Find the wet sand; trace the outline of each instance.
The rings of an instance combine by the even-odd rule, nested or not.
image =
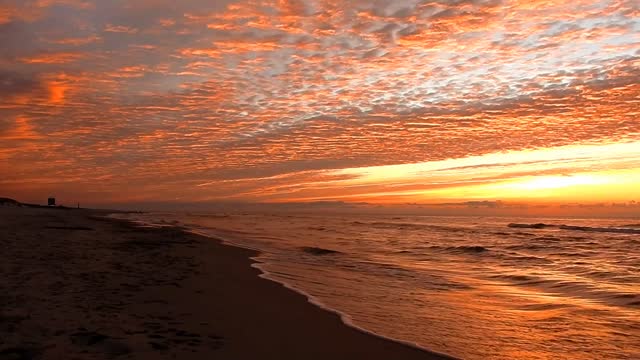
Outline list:
[[[445,357],[371,335],[344,325],[338,316],[310,304],[305,297],[274,282],[260,278],[258,270],[251,267],[253,251],[225,245],[215,240],[184,232],[176,228],[141,228],[122,221],[103,219],[104,212],[84,210],[36,209],[0,207],[0,360],[19,359],[370,359],[445,359]]]

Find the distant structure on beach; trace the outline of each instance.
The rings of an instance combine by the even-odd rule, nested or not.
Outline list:
[[[56,206],[56,199],[53,197],[49,197],[48,200],[48,206]]]

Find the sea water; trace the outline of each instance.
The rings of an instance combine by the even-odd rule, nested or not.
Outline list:
[[[546,219],[492,217],[464,217],[302,214],[280,213],[185,213],[127,214],[118,216],[152,225],[181,225],[195,232],[222,239],[226,242],[261,251],[256,260],[265,277],[282,283],[307,295],[316,303],[341,314],[347,323],[370,332],[439,352],[466,359],[640,359],[640,221],[617,219]]]

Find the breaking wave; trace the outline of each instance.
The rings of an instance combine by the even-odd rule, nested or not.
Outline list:
[[[636,227],[636,224],[626,225],[619,227],[595,227],[581,226],[563,225],[559,225],[539,223],[531,224],[511,223],[506,226],[513,228],[541,229],[552,228],[556,228],[562,230],[593,232],[618,233],[633,234],[640,234],[640,229],[635,229],[631,227]]]
[[[603,227],[597,227],[575,226],[561,225],[559,228],[563,230],[583,231],[588,232],[596,232],[615,233],[638,234],[640,234],[640,229],[621,228]]]

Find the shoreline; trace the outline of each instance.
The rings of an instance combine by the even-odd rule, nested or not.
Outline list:
[[[310,304],[319,308],[333,315],[338,316],[343,324],[365,334],[413,348],[448,359],[454,360],[458,358],[442,353],[422,347],[415,343],[385,336],[366,329],[355,324],[351,316],[346,313],[340,311],[326,305],[318,298],[284,281],[271,277],[270,273],[261,267],[263,263],[258,259],[262,251],[229,241],[223,238],[205,234],[186,228],[169,225],[165,227],[172,227],[177,228],[188,233],[207,238],[211,240],[219,242],[223,245],[252,251],[256,253],[254,256],[250,256],[251,266],[259,271],[258,277],[262,279],[276,283],[291,291],[304,296]],[[148,223],[144,225],[154,227]],[[117,221],[122,219],[113,218]],[[130,222],[135,226],[135,222]]]
[[[328,358],[349,359],[357,358],[380,359],[452,359],[447,356],[427,351],[413,345],[382,337],[345,323],[342,314],[314,303],[313,298],[266,277],[254,259],[260,252],[225,243],[224,239],[201,236],[179,227],[142,228],[130,221],[105,217],[112,212],[99,210],[53,211],[46,209],[24,209],[0,208],[0,233],[4,233],[2,244],[3,276],[8,280],[3,292],[12,296],[0,297],[0,357],[57,359],[66,358],[98,359],[103,358],[151,359],[162,358],[205,359],[216,357],[231,359],[265,358],[270,359],[324,359]]]
[[[205,238],[220,243],[221,245],[250,251],[254,253],[247,258],[250,260],[250,267],[259,270],[257,277],[277,284],[282,286],[288,290],[305,297],[308,303],[332,315],[338,316],[344,325],[367,335],[396,343],[425,352],[431,355],[435,355],[448,360],[456,360],[457,358],[422,347],[417,344],[406,341],[385,336],[366,329],[355,324],[349,315],[326,305],[316,297],[284,281],[271,277],[269,272],[261,268],[262,262],[258,259],[262,252],[261,250],[249,247],[223,238],[219,236],[208,235],[189,228],[176,225],[156,225],[124,219],[116,218],[109,216],[117,212],[106,214],[104,218],[116,221],[122,221],[133,227],[166,228],[175,229],[182,232]]]

